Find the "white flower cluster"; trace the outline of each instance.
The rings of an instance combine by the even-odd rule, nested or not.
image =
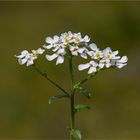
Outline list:
[[[34,64],[34,59],[35,61],[38,57],[38,55],[43,54],[45,50],[40,48],[36,50],[32,50],[32,53],[30,53],[26,50],[23,50],[20,55],[16,56],[18,59],[19,64],[22,65],[26,63],[26,66],[29,66]]]
[[[127,56],[122,56],[124,57],[116,56],[118,55],[118,51],[112,51],[111,48],[108,47],[102,51],[97,47],[95,43],[89,44],[90,39],[86,34],[83,38],[81,34],[82,33],[72,33],[70,30],[69,32],[63,33],[59,36],[47,37],[45,43],[45,45],[43,45],[44,48],[48,50],[52,50],[53,54],[52,55],[46,54],[46,59],[49,61],[53,61],[51,60],[57,59],[56,61],[56,65],[64,63],[64,56],[79,56],[85,59],[89,60],[89,62],[84,64],[80,64],[78,67],[79,71],[81,71],[87,69],[88,69],[88,74],[94,73],[101,69],[106,68],[114,67],[121,68],[128,64],[127,63],[128,59]],[[43,54],[45,50],[40,48],[36,50],[32,50],[32,53],[30,53],[26,50],[22,51],[21,54],[22,55],[16,56],[18,59],[20,64],[24,64],[27,63],[26,65],[28,66],[34,64],[34,60],[37,59],[37,58],[39,54]]]
[[[98,48],[97,48],[96,44],[93,43],[88,46],[88,49],[91,49],[86,53],[88,54],[90,58],[90,62],[89,62],[85,64],[80,64],[78,67],[78,68],[80,71],[85,69],[89,69],[88,72],[88,74],[94,73],[101,69],[106,68],[114,67],[121,68],[128,64],[127,63],[128,59],[127,56],[122,56],[124,57],[117,56],[118,52],[119,51],[112,51],[110,47],[108,47],[102,51]]]
[[[55,35],[53,38],[49,37],[46,38],[46,45],[45,43],[44,48],[49,49],[50,49],[54,52],[53,53],[52,55],[46,55],[46,59],[49,61],[51,61],[57,58],[56,65],[58,64],[62,64],[64,61],[64,57],[69,51],[72,55],[76,56],[80,55],[82,57],[86,59],[87,58],[87,54],[86,52],[88,51],[86,47],[87,46],[87,42],[91,41],[90,40],[90,39],[87,35],[83,38],[82,39],[81,33],[73,33],[69,31],[68,33],[62,33],[60,37]]]

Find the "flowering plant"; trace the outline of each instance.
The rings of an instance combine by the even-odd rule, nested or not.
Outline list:
[[[18,59],[19,64],[24,65],[22,64],[26,64],[26,66],[31,66],[44,77],[55,86],[60,90],[63,92],[61,94],[50,97],[49,102],[50,105],[53,101],[63,98],[67,98],[70,100],[71,106],[71,124],[69,128],[70,136],[71,140],[76,139],[80,139],[82,138],[80,130],[75,129],[75,114],[80,110],[85,108],[89,109],[89,106],[81,104],[75,104],[75,98],[74,98],[76,93],[79,93],[83,95],[88,98],[90,98],[90,94],[87,90],[82,87],[82,84],[89,80],[90,79],[98,73],[99,71],[110,68],[122,68],[126,65],[128,60],[127,56],[123,56],[123,57],[118,56],[118,51],[112,51],[110,47],[105,48],[107,49],[101,50],[97,47],[95,43],[88,43],[90,42],[90,38],[86,34],[83,38],[81,34],[82,33],[73,33],[69,31],[70,32],[63,33],[59,36],[56,35],[52,37],[47,37],[43,46],[43,48],[40,48],[36,50],[32,50],[32,52],[28,52],[27,50],[23,50],[20,55],[16,56]],[[71,86],[70,91],[67,91],[60,86],[60,85],[49,78],[47,73],[45,73],[38,69],[35,63],[35,61],[42,53],[46,53],[45,58],[49,61],[56,59],[56,65],[64,63],[64,60],[67,59],[69,60],[69,65],[71,81]],[[76,83],[74,80],[73,61],[73,56],[77,56],[87,60],[87,63],[78,65],[78,70],[80,71],[88,69],[88,74],[86,78],[81,81]],[[52,54],[51,55],[47,54],[47,50],[51,50]]]

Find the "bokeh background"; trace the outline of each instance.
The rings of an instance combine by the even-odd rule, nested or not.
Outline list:
[[[140,139],[140,52],[140,2],[136,1],[123,2],[87,1],[47,1],[41,2],[37,1],[23,2],[1,1],[0,4],[0,73],[0,139],[9,138],[17,139],[22,138],[34,138],[39,139],[43,138],[48,139],[67,139],[68,135],[67,126],[69,126],[70,114],[69,102],[65,99],[54,103],[51,105],[48,104],[48,100],[50,96],[58,94],[59,91],[34,71],[31,67],[21,66],[18,63],[14,55],[19,53],[25,49],[30,50],[42,47],[47,36],[52,36],[67,31],[80,32],[84,35],[86,34],[90,36],[92,41],[96,43],[99,48],[103,49],[109,46],[115,50],[119,50],[121,55],[127,55],[129,59],[128,65],[124,68],[120,70],[116,69],[112,69],[101,72],[94,78],[85,84],[84,87],[87,87],[92,93],[93,98],[89,100],[82,96],[77,97],[77,103],[84,103],[91,106],[91,110],[83,110],[77,114],[76,125],[83,133],[83,138],[88,139],[113,139],[117,138],[124,139]],[[62,65],[56,67],[55,62],[47,62],[43,56],[36,62],[42,71],[47,71],[50,77],[60,84],[66,89],[69,89],[69,74],[67,61]],[[86,76],[86,72],[77,72],[77,65],[83,60],[75,58],[75,74],[77,81]]]

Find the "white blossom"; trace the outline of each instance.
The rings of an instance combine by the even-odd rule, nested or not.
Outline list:
[[[56,36],[56,34],[53,38],[49,37],[46,38],[46,43],[50,45],[44,45],[43,47],[47,49],[51,49],[54,54],[50,55],[47,54],[46,56],[47,60],[51,61],[52,60],[56,58],[59,60],[55,63],[57,64],[61,64],[65,61],[63,60],[65,55],[69,50],[71,53],[71,55],[76,56],[80,56],[85,59],[87,59],[87,53],[88,51],[86,47],[87,47],[87,42],[91,41],[90,40],[89,36],[85,35],[83,38],[80,32],[78,33],[73,33],[70,31],[68,32],[63,33],[59,36]],[[57,57],[60,56],[62,57]],[[59,61],[60,60],[62,61]]]
[[[57,58],[56,65],[64,63],[64,56],[66,53],[64,48],[59,49],[56,53],[55,53],[51,55],[46,54],[46,59],[49,61],[51,61]]]
[[[27,50],[23,50],[25,51],[22,51],[20,55],[16,56],[18,59],[19,64],[22,65],[26,63],[26,66],[30,66],[30,65],[34,64],[34,60],[38,58],[35,56],[31,53],[30,54]]]
[[[95,73],[97,70],[98,63],[97,63],[94,61],[90,61],[89,63],[83,64],[78,65],[78,67],[79,71],[86,70],[84,69],[89,69],[88,72],[88,74]]]
[[[118,50],[116,51],[112,51],[110,47],[107,47],[107,48],[103,50],[104,57],[107,59],[120,59],[120,56],[115,56],[118,54]]]
[[[77,46],[70,46],[70,50],[72,55],[76,56],[80,55],[82,58],[87,59],[87,56],[86,51],[89,51],[84,47],[80,48]]]
[[[78,56],[79,51],[79,47],[77,46],[70,46],[70,50],[72,55]]]
[[[117,68],[121,68],[127,65],[128,57],[127,56],[123,56],[121,59],[117,60],[116,59],[115,65]]]
[[[111,67],[111,61],[108,59],[101,59],[99,62],[98,67],[102,69],[102,68],[106,67],[107,68]]]
[[[44,45],[43,47],[47,49],[52,49],[50,48],[56,47],[59,41],[59,37],[55,35],[55,36],[52,37],[54,38],[48,37],[46,39],[46,43],[50,45]]]
[[[89,47],[91,50],[86,53],[92,58],[96,60],[97,59],[99,59],[103,57],[103,55],[102,50],[101,52],[99,48],[96,47],[98,46],[94,43],[93,43],[89,45]]]
[[[69,33],[66,32],[61,34],[60,38],[62,43],[65,45],[66,45],[72,42],[73,35],[71,31],[67,32]]]
[[[26,63],[26,66],[29,66],[34,64],[34,60],[36,60],[39,54],[43,54],[45,50],[40,48],[36,50],[32,50],[32,53],[30,53],[26,50],[23,50],[20,55],[16,56],[18,59],[19,64],[22,65]]]
[[[82,42],[86,42],[86,43],[90,41],[90,39],[88,35],[84,35],[86,36],[82,39]]]

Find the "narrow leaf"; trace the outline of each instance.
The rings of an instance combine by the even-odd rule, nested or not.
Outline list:
[[[68,96],[66,95],[55,95],[57,96],[53,96],[49,98],[48,103],[51,104],[55,101],[63,98],[68,98]]]
[[[72,135],[70,136],[74,136],[72,137],[77,140],[81,140],[82,137],[81,134],[80,130],[76,130],[72,129],[70,133]]]
[[[91,108],[87,105],[78,104],[80,105],[75,105],[74,108],[76,113],[78,110],[85,109],[89,109]]]

